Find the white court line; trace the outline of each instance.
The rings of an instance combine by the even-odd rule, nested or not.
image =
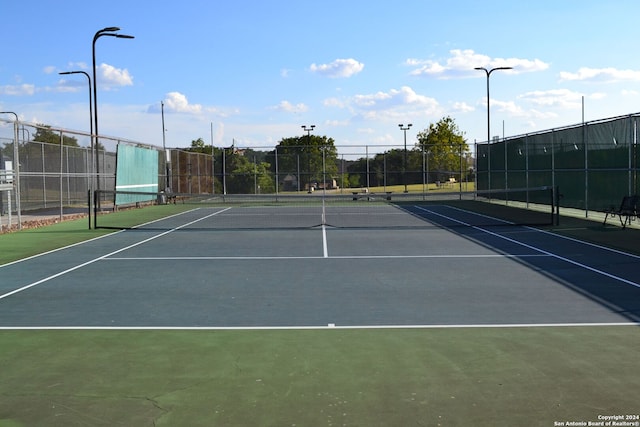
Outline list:
[[[54,249],[10,262],[0,265],[0,269],[6,267],[50,254],[61,251],[66,249],[85,244],[101,239],[110,237],[126,231],[127,230],[118,230],[120,231],[113,232],[93,238]],[[133,228],[140,228],[144,226],[182,215],[183,215],[197,210],[201,208],[197,208],[165,217],[160,219],[147,222],[139,225]]]
[[[588,246],[630,257],[636,259],[640,259],[640,255],[635,254],[597,244],[558,234],[550,231],[528,226],[522,226],[522,227],[534,232],[553,236],[562,239]],[[457,207],[446,205],[440,205],[442,206],[451,209],[491,219],[509,224],[516,225],[515,223],[492,217]],[[567,231],[572,229],[563,229]],[[576,229],[583,229],[581,228],[573,228]]]
[[[323,248],[323,258],[329,258],[328,253],[327,236],[326,227],[323,223],[322,228]]]
[[[414,206],[418,209],[423,211],[472,228],[485,233],[508,241],[525,247],[574,265],[579,267],[604,276],[630,285],[635,287],[640,288],[640,284],[595,268],[578,262],[542,249],[491,231],[478,226],[474,226],[463,221],[452,218],[447,216],[419,206]],[[531,230],[538,231],[534,228],[529,227],[528,229]]]
[[[148,242],[198,222],[216,215],[229,209],[229,208],[222,210],[182,225],[173,229],[164,232],[141,241],[96,258],[93,259],[60,272],[19,288],[4,294],[0,295],[0,299],[2,299],[49,281],[53,279],[64,275],[68,273],[84,267],[121,252]]]
[[[574,323],[506,324],[436,324],[414,325],[337,325],[333,323],[327,325],[307,326],[188,326],[70,326],[0,326],[0,330],[57,330],[90,331],[112,330],[117,331],[205,331],[209,330],[216,331],[251,331],[274,330],[322,330],[331,329],[354,330],[362,329],[375,330],[423,329],[427,330],[432,329],[506,329],[557,328],[602,327],[640,326],[640,322],[619,322],[599,323],[589,322],[587,323]]]
[[[539,257],[546,257],[550,255],[542,254],[475,254],[466,255],[464,254],[442,255],[353,255],[331,256],[327,254],[321,256],[184,256],[186,257],[174,256],[140,257],[110,257],[103,260],[108,261],[145,261],[158,260],[169,261],[192,260],[249,260],[253,261],[260,260],[303,260],[326,259],[427,259],[431,258],[435,259],[476,258],[516,258]]]
[[[26,261],[40,257],[46,255],[61,251],[65,249],[70,248],[91,242],[101,239],[116,235],[124,231],[125,230],[119,230],[119,231],[103,235],[87,240],[86,240],[48,251],[20,259],[4,264],[0,265],[0,269],[6,267]]]

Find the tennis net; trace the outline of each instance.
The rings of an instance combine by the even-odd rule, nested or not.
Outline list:
[[[236,195],[204,194],[173,194],[141,192],[100,190],[95,192],[94,228],[131,228],[141,226],[169,229],[184,227],[206,229],[307,229],[315,227],[350,228],[418,228],[439,226],[438,217],[454,215],[453,210],[439,213],[434,212],[435,207],[450,208],[467,213],[462,225],[498,225],[511,224],[550,225],[554,223],[555,197],[550,187],[483,191],[406,193],[355,191],[341,193]],[[473,214],[474,221],[469,221],[469,214]]]

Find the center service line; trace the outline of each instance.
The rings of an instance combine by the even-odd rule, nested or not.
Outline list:
[[[322,228],[323,248],[323,258],[328,258],[328,253],[327,236],[326,227],[323,223]]]

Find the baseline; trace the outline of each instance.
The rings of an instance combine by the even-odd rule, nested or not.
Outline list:
[[[502,324],[436,324],[414,325],[348,325],[342,326],[331,323],[327,325],[309,326],[0,326],[0,330],[63,330],[80,331],[121,330],[146,331],[150,330],[159,331],[208,331],[235,330],[242,331],[279,330],[321,330],[330,329],[353,330],[375,330],[428,329],[507,329],[556,328],[601,327],[640,326],[640,322],[605,322],[599,323],[590,322],[586,323],[556,323]]]

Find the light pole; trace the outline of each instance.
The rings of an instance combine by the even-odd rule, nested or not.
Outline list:
[[[91,94],[92,87],[92,82],[91,78],[87,72],[83,71],[68,71],[66,72],[59,72],[60,75],[83,74],[87,78],[88,82],[89,101],[90,129],[90,139],[91,141],[90,146],[93,151],[93,116],[92,93]]]
[[[87,72],[81,71],[69,71],[65,72],[59,72],[60,75],[83,74],[87,78],[88,82],[89,103],[90,129],[90,148],[89,165],[92,165],[87,169],[92,169],[94,164],[93,157],[94,153],[93,116],[92,95],[92,91],[91,78]],[[88,212],[89,229],[91,229],[91,221],[92,199],[89,195],[88,206]],[[92,175],[90,170],[89,172],[88,180],[89,194],[91,195],[93,186],[92,183]]]
[[[95,154],[97,189],[99,190],[100,186],[99,177],[98,134],[99,134],[98,127],[97,95],[96,66],[95,44],[98,39],[103,36],[109,36],[119,38],[133,39],[135,37],[128,35],[118,34],[114,32],[121,30],[119,27],[106,27],[96,32],[93,38],[92,49],[93,73],[93,100],[94,106],[93,110],[94,120],[95,142],[94,146],[95,148]]]
[[[487,171],[488,175],[488,189],[491,190],[491,151],[490,144],[491,140],[490,133],[490,87],[489,82],[491,73],[495,71],[502,70],[510,70],[514,67],[497,67],[490,69],[483,67],[476,67],[473,69],[483,71],[486,73],[487,102],[487,147],[488,153],[487,157],[488,165]]]
[[[406,131],[410,129],[412,125],[413,124],[408,124],[405,128],[404,124],[398,124],[399,128],[404,132],[404,153],[403,170],[402,172],[404,188],[404,193],[408,193],[406,178],[407,155],[406,135]]]
[[[308,146],[307,152],[308,162],[308,192],[310,193],[312,192],[311,187],[311,174],[310,165],[311,145],[311,141],[310,134],[316,126],[314,125],[307,126],[305,125],[300,126],[302,127],[303,131],[307,132]]]

